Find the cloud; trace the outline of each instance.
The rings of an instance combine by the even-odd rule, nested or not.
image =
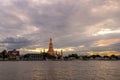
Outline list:
[[[95,36],[102,35],[111,34],[120,33],[120,30],[116,30],[106,29],[102,29],[102,30],[98,32],[95,34],[93,35]]]
[[[105,0],[103,5],[100,5],[95,7],[91,9],[91,12],[96,15],[103,15],[116,12],[117,11],[119,11],[119,7],[120,7],[118,2],[120,1],[116,0]]]
[[[93,45],[98,46],[109,46],[116,43],[120,42],[120,41],[119,37],[118,39],[111,39],[103,40],[99,40],[94,42]]]
[[[16,38],[9,37],[0,42],[6,46],[6,48],[11,49],[18,49],[24,47],[25,47],[31,44],[30,40],[27,39],[22,37]]]
[[[120,18],[119,13],[120,13],[119,9],[120,5],[119,7],[120,2],[117,0],[75,0],[77,1],[69,0],[11,0],[3,0],[5,1],[0,1],[0,30],[0,41],[6,45],[6,48],[18,48],[26,51],[27,50],[31,51],[30,50],[34,51],[39,48],[48,48],[49,40],[50,37],[54,38],[53,39],[54,47],[56,48],[63,49],[80,52],[85,51],[87,52],[92,50],[97,51],[104,51],[106,48],[107,50],[110,48],[113,50],[117,50],[118,52],[119,46],[115,40],[113,39],[119,39],[119,30],[120,30],[119,26],[120,26],[119,22]],[[109,48],[108,46],[95,47],[91,46],[93,42],[96,46],[100,44],[100,42],[105,45],[109,44]],[[113,44],[110,42],[111,41],[116,42]]]
[[[90,25],[86,27],[84,28],[86,28],[86,32],[85,33],[89,35],[96,35],[96,32],[97,34],[100,30],[106,28],[104,29],[108,28],[112,28],[115,24],[115,21],[112,19],[107,19],[105,20],[104,20],[100,22],[96,23],[92,25]]]

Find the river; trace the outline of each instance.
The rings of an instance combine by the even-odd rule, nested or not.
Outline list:
[[[120,61],[0,61],[0,80],[120,80]]]

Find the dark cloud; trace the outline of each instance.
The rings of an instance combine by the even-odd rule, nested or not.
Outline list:
[[[16,38],[8,37],[10,38],[6,38],[2,43],[9,43],[13,44],[20,43],[24,43],[28,42],[28,40],[24,38]]]
[[[0,42],[3,43],[5,45],[7,45],[5,46],[9,49],[18,49],[24,47],[25,47],[31,44],[30,40],[27,39],[22,37],[21,38],[17,38],[9,37]]]

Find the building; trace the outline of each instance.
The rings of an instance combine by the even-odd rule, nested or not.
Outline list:
[[[52,38],[50,38],[49,46],[48,53],[48,54],[55,55],[56,52],[54,51],[53,47]]]
[[[56,51],[54,51],[52,40],[52,38],[50,38],[49,46],[48,53],[49,54],[50,54],[56,57],[56,59],[60,59],[63,60],[63,51],[61,49],[61,53],[59,53]]]
[[[31,53],[27,53],[29,54],[24,55],[24,60],[43,60],[44,57],[43,54]]]
[[[15,49],[11,51],[8,51],[8,58],[11,60],[20,60],[20,55],[19,51],[18,51]]]

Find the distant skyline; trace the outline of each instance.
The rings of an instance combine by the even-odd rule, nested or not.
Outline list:
[[[55,50],[56,50],[60,51],[61,49],[65,52],[77,53],[82,54],[105,54],[112,54],[112,53],[120,55],[120,0],[0,0],[0,50],[7,49],[18,49],[22,52],[20,53],[35,52],[39,52],[45,48],[47,52],[50,37],[54,38],[53,39],[53,43]]]

